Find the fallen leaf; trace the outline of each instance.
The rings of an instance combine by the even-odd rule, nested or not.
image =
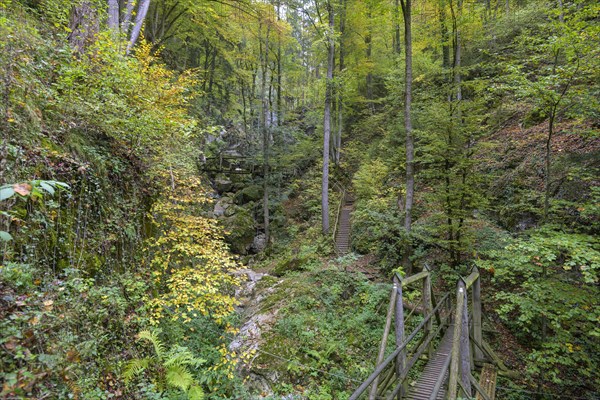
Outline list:
[[[11,351],[15,349],[17,344],[14,340],[9,340],[11,341],[7,341],[4,345],[7,350]]]
[[[13,190],[17,193],[22,196],[26,196],[30,194],[32,187],[30,184],[26,183],[21,183],[13,185]]]

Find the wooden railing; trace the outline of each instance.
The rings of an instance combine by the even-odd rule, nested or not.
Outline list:
[[[433,354],[433,339],[440,337],[445,328],[452,327],[452,336],[449,331],[444,340],[449,344],[448,340],[452,339],[451,353],[439,370],[431,391],[427,395],[431,400],[436,398],[447,382],[446,399],[456,400],[458,396],[469,398],[477,392],[482,400],[493,399],[493,393],[488,393],[474,377],[472,372],[476,365],[480,366],[482,362],[492,362],[500,373],[510,374],[503,362],[482,338],[482,312],[480,274],[475,267],[469,276],[459,279],[456,290],[456,302],[452,304],[450,293],[444,294],[437,304],[431,288],[431,272],[427,265],[423,271],[406,278],[395,275],[389,303],[384,331],[377,358],[376,368],[351,396],[349,400],[357,400],[368,392],[368,400],[401,398],[408,393],[406,381],[409,372],[428,349],[430,358]],[[408,317],[404,317],[403,288],[422,281],[423,295],[421,302],[424,318],[410,334],[405,338],[405,322],[416,309],[414,305]],[[397,346],[386,358],[385,356],[393,320]],[[485,364],[494,371],[494,380],[496,369],[490,364]],[[471,293],[471,307],[469,307],[469,289]]]
[[[451,308],[449,293],[445,294],[436,305],[431,289],[431,273],[427,267],[425,270],[409,277],[403,278],[396,274],[393,283],[383,336],[380,346],[375,370],[360,386],[351,396],[349,400],[356,400],[371,387],[368,398],[372,400],[384,397],[391,400],[405,389],[405,382],[409,372],[426,350],[432,352],[432,342],[449,323],[451,315]],[[422,281],[423,293],[422,303],[423,303],[424,318],[409,335],[405,338],[405,323],[403,297],[402,292],[403,288],[416,283]],[[394,351],[384,359],[393,318],[395,322],[396,347]],[[408,344],[414,344],[409,354]],[[436,329],[432,329],[436,320]]]
[[[472,370],[474,366],[474,361],[483,361],[485,348],[482,336],[482,315],[480,278],[479,271],[475,267],[468,277],[459,279],[457,286],[454,331],[447,396],[448,400],[456,400],[459,393],[468,398],[472,397],[474,388],[484,400],[490,400],[490,396],[479,384],[472,374]],[[471,314],[468,309],[468,291],[472,287],[472,301]],[[486,353],[492,360],[494,355]]]

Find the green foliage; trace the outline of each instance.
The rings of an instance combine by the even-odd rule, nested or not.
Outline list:
[[[514,330],[516,335],[534,348],[527,359],[527,367],[530,377],[552,381],[554,383],[572,387],[588,388],[599,378],[593,361],[600,351],[597,344],[600,333],[597,324],[600,311],[595,301],[599,294],[597,286],[600,257],[598,240],[589,236],[562,232],[548,229],[531,232],[529,236],[512,241],[504,250],[492,251],[492,260],[478,261],[478,265],[495,274],[494,280],[503,285],[503,289],[495,295],[499,304],[497,311],[505,323]],[[574,371],[585,376],[589,379],[583,382]]]
[[[389,286],[373,284],[357,275],[352,276],[339,269],[322,267],[317,271],[288,274],[280,284],[265,299],[263,306],[276,305],[279,310],[275,326],[264,334],[265,344],[261,347],[266,353],[259,353],[252,365],[267,365],[270,371],[276,371],[279,377],[276,387],[276,393],[290,395],[300,389],[307,397],[320,399],[348,397],[354,384],[349,379],[359,379],[372,369],[372,361],[369,356],[380,341],[385,317],[375,312],[387,300]],[[283,384],[288,381],[295,389]],[[278,355],[273,357],[268,354]]]

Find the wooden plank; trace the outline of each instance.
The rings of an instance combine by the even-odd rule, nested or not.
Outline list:
[[[453,341],[452,346],[449,381],[448,388],[448,400],[456,400],[457,396],[460,361],[459,359],[460,355],[460,343],[465,300],[466,290],[464,281],[460,280],[458,284],[457,291],[456,309]]]
[[[431,285],[431,274],[426,265],[425,270],[428,274],[423,281],[423,303],[425,311],[425,315],[431,314],[433,309],[431,295],[432,288]],[[429,335],[433,328],[433,322],[431,319],[425,326],[424,332],[425,336]],[[433,354],[433,343],[428,348],[428,354],[430,358]]]
[[[400,280],[397,275],[394,280],[394,283],[397,288],[397,292],[395,310],[395,327],[396,345],[403,343],[405,333],[404,312],[402,292],[402,285]],[[404,370],[406,362],[406,350],[402,349],[398,354],[396,358],[396,376],[401,377]],[[398,399],[401,399],[401,393],[398,394]]]
[[[385,349],[386,351],[388,337],[391,325],[392,317],[393,314],[397,296],[397,291],[398,287],[396,282],[395,282],[392,289],[390,297],[390,301],[386,318],[386,322],[383,335],[378,354],[376,366],[382,363],[385,355]],[[376,377],[371,388],[369,396],[369,400],[373,400],[377,397],[377,392],[379,377]]]
[[[473,321],[473,334],[474,340],[477,344],[481,344],[482,340],[482,316],[481,293],[481,289],[480,278],[478,277],[473,284],[472,291],[472,299]],[[483,359],[483,354],[479,347],[474,346],[473,352],[475,361],[479,361]],[[475,270],[479,276],[477,268]]]
[[[466,290],[465,292],[465,300],[463,303],[463,309],[461,326],[460,349],[461,379],[461,385],[463,390],[468,397],[471,397],[471,385],[468,377],[471,375],[471,359],[470,354],[469,331],[469,325]]]

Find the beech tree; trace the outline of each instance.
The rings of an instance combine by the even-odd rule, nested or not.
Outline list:
[[[412,210],[414,198],[414,139],[412,129],[411,111],[412,101],[412,20],[411,22],[412,5],[411,0],[400,0],[404,20],[405,42],[405,76],[404,81],[405,85],[404,104],[404,123],[405,133],[406,165],[406,180],[405,213],[404,228],[407,235],[407,242],[403,256],[403,265],[410,274],[412,268],[410,260],[411,247],[410,242],[410,237],[412,222]]]

